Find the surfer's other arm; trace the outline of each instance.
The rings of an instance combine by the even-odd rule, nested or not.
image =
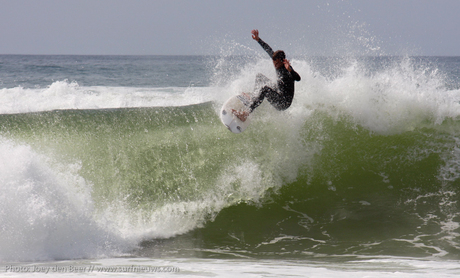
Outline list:
[[[291,73],[292,78],[296,81],[300,81],[301,79],[300,75],[294,70],[290,64],[290,61],[284,58],[283,63],[287,71]]]

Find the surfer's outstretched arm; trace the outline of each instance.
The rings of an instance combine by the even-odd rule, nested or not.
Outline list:
[[[252,38],[258,42],[261,46],[268,54],[271,57],[269,58],[273,58],[274,51],[273,50],[270,46],[261,39],[260,39],[258,30],[256,29],[251,31],[252,35]]]

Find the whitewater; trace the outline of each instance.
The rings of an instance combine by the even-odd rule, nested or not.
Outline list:
[[[251,92],[257,72],[275,79],[271,62],[264,56],[50,56],[0,55],[0,231],[0,271],[7,275],[71,275],[77,273],[89,275],[137,275],[135,269],[147,269],[161,277],[188,275],[193,277],[222,276],[260,277],[297,275],[311,277],[433,277],[454,277],[460,273],[460,210],[458,206],[460,167],[460,129],[457,124],[460,113],[460,59],[456,57],[293,57],[290,62],[303,79],[297,83],[293,105],[286,111],[278,112],[265,102],[256,110],[250,127],[243,134],[233,135],[220,123],[218,114],[224,101],[238,92]]]

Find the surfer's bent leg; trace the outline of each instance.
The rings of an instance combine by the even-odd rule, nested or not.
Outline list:
[[[264,98],[268,98],[267,99],[272,106],[276,109],[281,111],[285,110],[290,107],[290,106],[292,102],[292,98],[287,97],[271,87],[266,86],[261,89],[259,96],[254,99],[252,104],[250,107],[250,112],[251,112],[256,108],[263,102]]]
[[[252,103],[250,107],[250,112],[251,112],[261,104],[266,96],[270,94],[278,94],[274,88],[276,88],[276,84],[274,83],[268,78],[264,75],[259,73],[256,77],[255,84],[254,92],[258,92],[258,95],[256,96],[252,99]]]
[[[251,112],[261,104],[266,96],[272,94],[278,94],[277,92],[268,86],[266,86],[261,89],[260,90],[259,95],[253,99],[253,101],[250,107],[249,106]]]

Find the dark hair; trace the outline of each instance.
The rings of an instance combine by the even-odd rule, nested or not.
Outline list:
[[[279,59],[284,60],[286,57],[284,51],[280,50],[278,50],[273,54],[272,59],[275,60]]]

